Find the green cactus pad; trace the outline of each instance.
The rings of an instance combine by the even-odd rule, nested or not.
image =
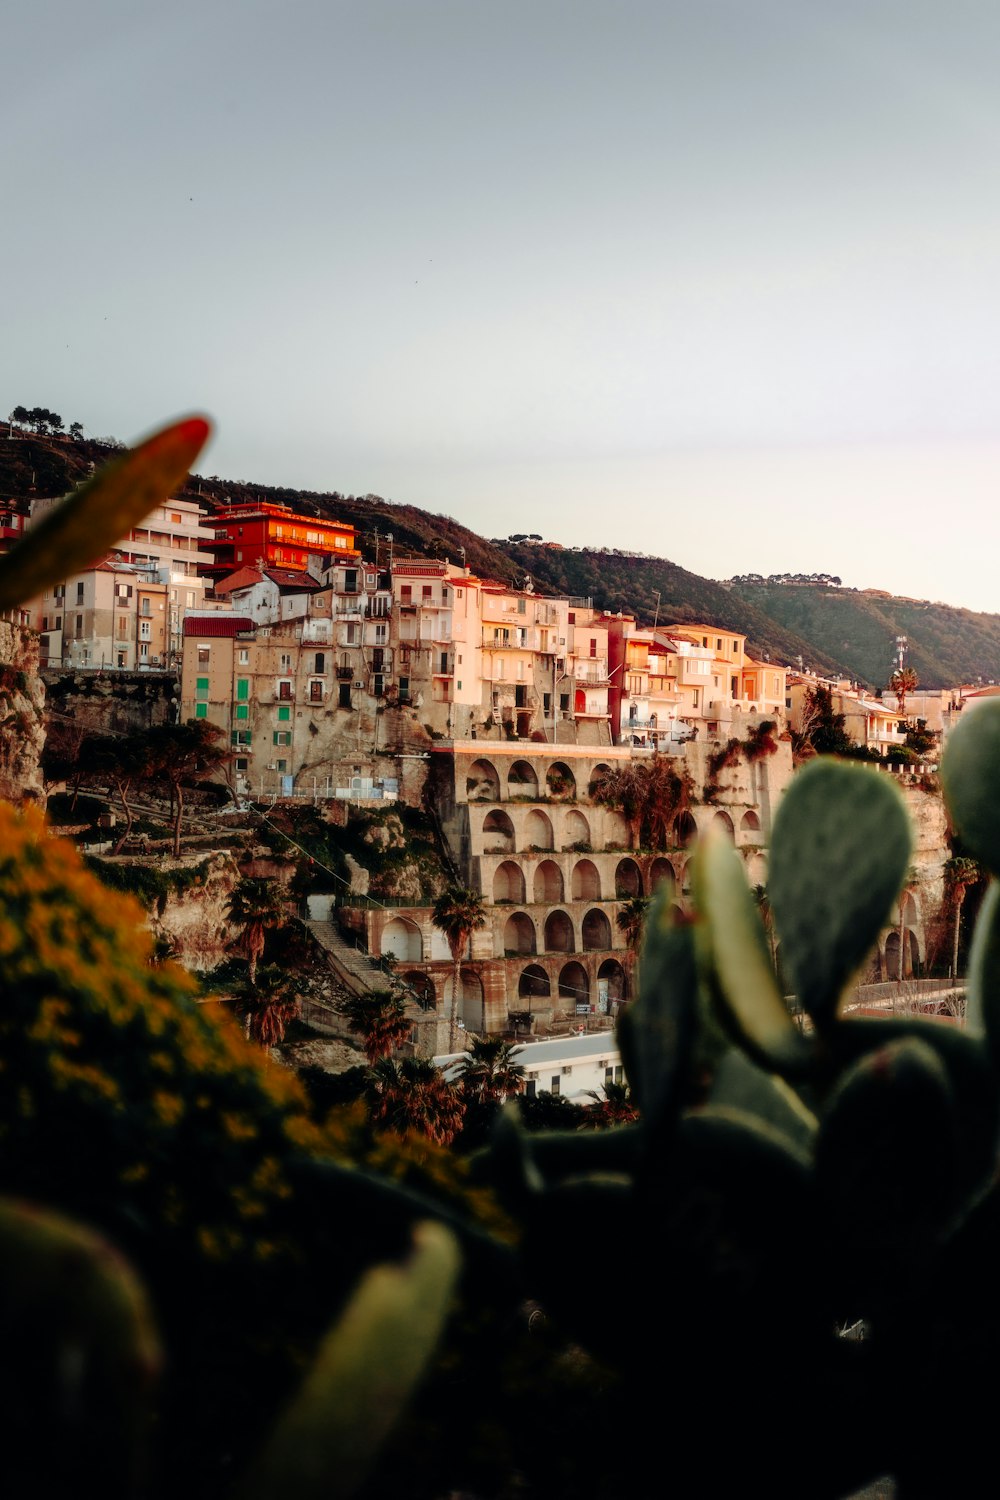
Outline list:
[[[941,772],[946,801],[953,824],[969,851],[994,874],[1000,874],[1000,797],[997,792],[1000,781],[1000,699],[984,701],[965,714],[949,737],[942,757]]]
[[[648,916],[640,970],[640,993],[635,1003],[620,1014],[617,1035],[627,1077],[646,1128],[657,1132],[662,1124],[668,1124],[677,1106],[678,1086],[689,1061],[696,1023],[698,984],[692,928],[673,926],[664,894],[657,896]]]
[[[793,779],[775,819],[768,887],[785,972],[799,1000],[819,1029],[833,1021],[841,994],[877,940],[905,878],[911,856],[912,834],[903,799],[889,777],[868,769],[820,756]]]
[[[966,1032],[969,1036],[983,1038],[996,1067],[1000,1068],[1000,885],[995,879],[988,889],[979,911],[969,958],[967,984]]]
[[[780,1077],[765,1071],[753,1063],[745,1054],[734,1048],[727,1052],[717,1067],[708,1098],[709,1106],[739,1110],[777,1131],[797,1150],[811,1152],[818,1125],[817,1119],[791,1087]]]
[[[428,1221],[415,1226],[413,1255],[405,1266],[380,1265],[369,1271],[326,1340],[299,1395],[276,1428],[261,1458],[254,1464],[246,1495],[264,1500],[280,1494],[284,1500],[327,1500],[328,1496],[348,1497],[356,1494],[368,1478],[381,1447],[412,1396],[440,1340],[461,1264],[457,1241],[445,1227]]]
[[[754,1059],[767,1069],[790,1077],[802,1076],[808,1069],[813,1052],[793,1021],[778,988],[767,949],[766,938],[746,880],[742,862],[722,831],[710,829],[700,852],[695,875],[695,898],[705,920],[698,934],[707,951],[726,1020]]]

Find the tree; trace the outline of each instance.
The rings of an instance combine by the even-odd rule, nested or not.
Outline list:
[[[845,729],[845,715],[834,711],[831,689],[819,683],[805,694],[802,715],[802,726],[797,736],[793,735],[793,744],[799,753],[807,747],[817,754],[850,754],[855,747]]]
[[[151,756],[155,758],[157,771],[169,784],[174,813],[173,856],[179,858],[185,787],[206,779],[229,759],[230,751],[220,743],[225,731],[205,720],[191,720],[183,724],[156,726],[147,733]]]
[[[593,1107],[587,1110],[587,1117],[580,1128],[598,1128],[633,1123],[639,1119],[639,1111],[632,1103],[630,1090],[627,1084],[607,1081],[602,1091],[588,1090],[587,1094],[594,1102]]]
[[[337,1009],[348,1021],[350,1029],[361,1037],[364,1051],[370,1065],[387,1056],[410,1039],[413,1024],[406,1014],[405,1002],[399,997],[388,991],[379,991],[361,995],[350,995],[338,1002]]]
[[[623,903],[616,916],[616,925],[625,938],[628,948],[633,952],[638,952],[642,940],[649,899],[639,896],[633,896]]]
[[[897,711],[901,720],[905,720],[906,714],[905,701],[907,696],[915,690],[918,684],[918,676],[912,667],[902,667],[896,669],[891,675],[888,682],[888,690],[895,695],[897,702]]]
[[[284,1039],[288,1027],[299,1014],[296,978],[276,965],[260,970],[260,984],[251,976],[249,988],[237,1003],[238,1010],[243,1020],[247,1037],[266,1050],[279,1045]]]
[[[30,425],[31,418],[28,409],[22,405],[18,405],[9,413],[9,421],[15,424],[23,426]]]
[[[119,854],[130,835],[135,818],[130,799],[132,789],[155,774],[160,769],[155,745],[151,747],[148,733],[127,736],[101,735],[90,736],[81,744],[79,760],[87,778],[103,780],[117,791],[125,820],[125,826],[113,850],[114,856]]]
[[[466,1107],[460,1092],[445,1079],[432,1063],[424,1059],[406,1058],[396,1061],[383,1058],[370,1069],[367,1097],[370,1118],[373,1124],[380,1125],[400,1135],[415,1131],[444,1146],[450,1145],[462,1127]]]
[[[247,958],[250,984],[254,986],[258,961],[264,952],[267,933],[279,928],[285,920],[285,910],[278,890],[272,880],[244,877],[235,888],[227,905],[228,920],[241,929],[237,945]]]
[[[962,856],[956,856],[948,860],[944,867],[946,898],[953,915],[953,937],[950,975],[953,980],[957,979],[958,969],[961,917],[965,898],[968,888],[977,883],[982,873],[980,867],[975,859]]]
[[[454,973],[449,1024],[449,1051],[457,1050],[457,1025],[461,975],[461,960],[473,932],[486,925],[487,917],[482,896],[466,887],[451,885],[436,899],[432,916],[433,923],[445,935],[454,963]]]
[[[621,762],[610,768],[590,790],[596,801],[621,812],[628,826],[630,847],[634,849],[645,843],[652,848],[667,848],[671,843],[673,822],[690,805],[692,784],[686,769],[678,774],[668,757],[655,755],[648,763]]]
[[[69,437],[75,441],[79,441],[83,439],[84,434],[83,425],[79,422],[73,422],[69,428]]]
[[[498,1037],[474,1037],[460,1065],[459,1082],[463,1092],[478,1103],[499,1106],[510,1096],[521,1092],[524,1085],[524,1068],[514,1060],[521,1049]]]

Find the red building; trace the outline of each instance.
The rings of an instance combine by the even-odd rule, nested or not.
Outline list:
[[[296,570],[306,570],[312,560],[318,563],[326,556],[351,559],[358,556],[354,528],[349,524],[296,514],[289,507],[268,503],[230,506],[218,512],[210,523],[214,530],[214,541],[207,544],[215,560],[204,570],[214,578],[221,578],[244,566],[256,567],[261,564]]]

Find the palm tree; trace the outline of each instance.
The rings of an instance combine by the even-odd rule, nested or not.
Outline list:
[[[594,1101],[594,1105],[586,1109],[586,1118],[579,1128],[583,1129],[600,1128],[615,1125],[633,1123],[639,1119],[639,1110],[632,1105],[629,1085],[608,1080],[604,1085],[602,1098],[601,1091],[587,1090],[588,1097]]]
[[[459,1080],[461,1089],[480,1104],[500,1105],[512,1094],[520,1093],[524,1085],[524,1068],[514,1060],[521,1050],[500,1038],[475,1036],[460,1066]]]
[[[957,979],[961,920],[962,909],[968,888],[976,883],[981,877],[981,870],[976,860],[961,855],[948,860],[945,865],[946,896],[953,912],[954,923],[951,966],[951,979]]]
[[[918,678],[914,669],[909,667],[899,667],[891,674],[888,684],[889,689],[897,698],[897,711],[901,720],[906,720],[905,703],[906,697],[918,686]]]
[[[337,1009],[348,1021],[350,1029],[360,1036],[369,1065],[373,1065],[390,1054],[411,1037],[412,1021],[407,1017],[404,1001],[387,990],[360,995],[349,995],[338,1003]]]
[[[633,952],[638,952],[642,940],[649,899],[639,896],[633,896],[623,903],[616,917],[616,924],[625,938],[628,948]]]
[[[237,1002],[237,1009],[243,1020],[246,1036],[266,1050],[280,1044],[284,1039],[288,1026],[300,1014],[296,978],[274,964],[259,972],[260,985],[252,981]]]
[[[461,1129],[465,1113],[465,1104],[460,1094],[428,1060],[406,1057],[399,1062],[383,1058],[370,1069],[367,1096],[370,1120],[402,1136],[413,1130],[442,1145],[449,1146]]]
[[[258,959],[263,955],[267,932],[281,928],[285,919],[285,911],[278,889],[271,880],[244,877],[233,891],[227,906],[228,920],[241,929],[237,945],[248,959],[250,986],[255,984]]]
[[[454,974],[449,1025],[449,1050],[455,1052],[461,972],[461,960],[472,933],[486,925],[487,916],[482,896],[467,888],[452,884],[439,896],[433,909],[432,922],[445,935],[454,963]]]

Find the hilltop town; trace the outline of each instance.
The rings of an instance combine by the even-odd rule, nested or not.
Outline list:
[[[633,994],[642,907],[662,889],[682,916],[689,910],[691,850],[709,824],[722,826],[741,854],[749,883],[766,900],[769,829],[799,761],[827,749],[873,761],[902,785],[919,837],[912,879],[865,978],[871,984],[946,972],[954,962],[948,840],[935,771],[940,743],[960,715],[992,691],[978,685],[924,691],[911,671],[898,677],[899,697],[772,658],[715,618],[663,620],[540,589],[532,573],[498,580],[435,547],[420,555],[384,531],[360,535],[352,521],[271,500],[198,495],[189,484],[88,567],[43,593],[25,612],[28,697],[5,732],[7,795],[84,785],[105,791],[103,822],[114,836],[90,838],[105,878],[141,889],[143,865],[198,866],[205,889],[164,897],[153,925],[188,965],[206,970],[226,959],[217,935],[238,878],[277,880],[289,912],[296,892],[315,946],[310,965],[333,969],[337,985],[366,993],[392,982],[410,1017],[409,1047],[426,1057],[454,1051],[462,1032],[528,1039],[605,1030]],[[216,770],[191,793],[172,841],[136,831],[112,750],[167,724],[195,726],[216,748]],[[434,904],[449,887],[474,893],[482,919],[464,935],[460,964]],[[49,496],[3,497],[5,546],[54,502]],[[226,835],[213,838],[202,804],[218,786]],[[528,1077],[530,1092],[561,1090],[562,1064]],[[615,1058],[607,1045],[589,1082],[614,1078]],[[339,1029],[319,1001],[308,1014]],[[46,731],[50,762],[36,769]]]

